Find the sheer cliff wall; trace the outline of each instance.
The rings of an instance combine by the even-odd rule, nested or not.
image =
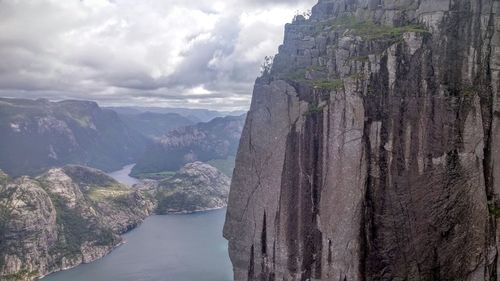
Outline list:
[[[230,253],[236,280],[495,280],[499,271],[497,219],[500,215],[500,124],[499,80],[500,60],[499,18],[500,2],[489,0],[320,0],[309,19],[300,16],[285,27],[285,39],[271,69],[257,79],[250,111],[247,118],[237,157],[224,233],[230,244]]]

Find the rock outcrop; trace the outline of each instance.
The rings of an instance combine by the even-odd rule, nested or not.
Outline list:
[[[500,93],[499,89],[500,67],[500,2],[491,0],[320,0],[309,19],[298,15],[292,24],[286,25],[285,40],[272,64],[256,82],[251,107],[242,135],[232,182],[224,234],[228,241],[236,280],[497,280],[500,268],[498,253],[500,205]]]
[[[188,163],[178,172],[172,177],[158,182],[156,189],[157,208],[156,211],[159,214],[176,213],[185,213],[203,211],[222,208],[227,206],[228,195],[229,193],[230,179],[220,171],[210,165],[200,162]]]
[[[232,166],[234,161],[245,119],[245,115],[240,116],[231,116],[216,118],[206,123],[199,123],[195,125],[181,128],[169,132],[161,138],[156,139],[155,143],[147,147],[145,154],[141,157],[132,171],[132,175],[139,177],[148,173],[155,173],[167,171],[176,171],[182,168],[185,164],[200,161],[206,162],[212,160],[227,160],[227,165]]]
[[[66,269],[101,258],[122,242],[119,234],[136,227],[144,218],[148,216],[155,206],[152,198],[149,194],[127,188],[98,170],[77,166],[69,166],[62,168],[52,169],[38,178],[22,177],[14,180],[10,179],[4,174],[0,173],[0,280],[31,280],[49,273]]]

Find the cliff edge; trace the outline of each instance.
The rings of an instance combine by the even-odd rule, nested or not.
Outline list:
[[[224,235],[228,240],[236,280],[496,280],[500,267],[498,256],[498,218],[500,214],[500,111],[499,92],[500,48],[500,2],[491,0],[320,0],[309,19],[299,15],[285,28],[285,40],[272,64],[256,82],[250,111],[243,131],[232,181]]]

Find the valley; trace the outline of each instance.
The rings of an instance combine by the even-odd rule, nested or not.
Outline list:
[[[169,249],[184,240],[178,236],[187,237],[182,228],[190,228],[191,220],[208,221],[198,226],[200,231],[220,234],[225,211],[216,211],[226,207],[237,145],[242,128],[244,117],[218,117],[206,123],[197,123],[174,113],[143,113],[128,115],[101,108],[95,103],[83,101],[69,101],[53,102],[42,100],[1,99],[0,107],[0,131],[4,130],[3,148],[13,160],[0,163],[0,168],[14,173],[1,173],[0,186],[0,280],[33,280],[51,273],[70,269],[102,259],[117,248],[134,258],[134,254],[125,250],[155,246],[139,243],[157,243]],[[162,158],[171,159],[175,165],[159,166],[134,178],[130,176],[137,168],[131,161],[155,161]],[[174,238],[175,244],[152,240],[132,239],[155,234],[147,229],[165,229]],[[227,244],[219,236],[206,238],[217,242],[206,254],[206,259],[215,254],[227,256]],[[172,135],[180,146],[147,156],[148,146],[161,142],[172,143]],[[113,145],[113,151],[129,152],[132,144],[137,145],[133,153],[115,160],[106,148]],[[112,132],[118,133],[115,138],[108,137],[108,128],[100,123],[114,122]],[[199,273],[178,269],[177,278]],[[215,261],[230,269],[227,258]],[[218,280],[224,271],[216,270],[214,280]],[[146,221],[145,226],[133,233],[127,234]],[[135,244],[130,247],[124,237],[130,237]],[[116,165],[121,165],[122,169],[111,172]],[[30,149],[36,149],[39,153],[25,153]],[[150,215],[168,215],[164,219]],[[194,249],[185,259],[197,253]],[[160,256],[162,252],[155,252],[151,256]],[[108,158],[106,162],[92,160]],[[95,154],[88,148],[95,147]],[[130,140],[142,140],[136,144]],[[100,171],[97,166],[109,172]]]
[[[0,281],[321,281],[500,281],[500,0],[306,0],[288,1],[214,0],[180,1],[0,0],[0,55],[0,147]]]
[[[102,281],[117,280],[126,281],[147,280],[152,281],[165,279],[183,281],[203,280],[210,281],[232,281],[232,270],[227,251],[227,241],[220,235],[225,216],[225,209],[192,214],[155,216],[148,217],[139,227],[122,236],[125,243],[103,258],[92,263],[83,265],[73,269],[53,274],[41,279],[45,281],[63,281],[67,280],[80,281]],[[128,176],[130,165],[118,171],[108,174],[122,183],[127,184],[135,183],[137,179]]]

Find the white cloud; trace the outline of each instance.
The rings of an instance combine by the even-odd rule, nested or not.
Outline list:
[[[291,21],[295,11],[309,9],[316,0],[289,1],[185,0],[113,0],[0,0],[0,94],[4,96],[95,99],[105,104],[126,104],[201,107],[228,109],[246,108],[249,104],[253,81],[258,74],[260,64],[264,56],[274,54],[282,40],[284,23]]]

